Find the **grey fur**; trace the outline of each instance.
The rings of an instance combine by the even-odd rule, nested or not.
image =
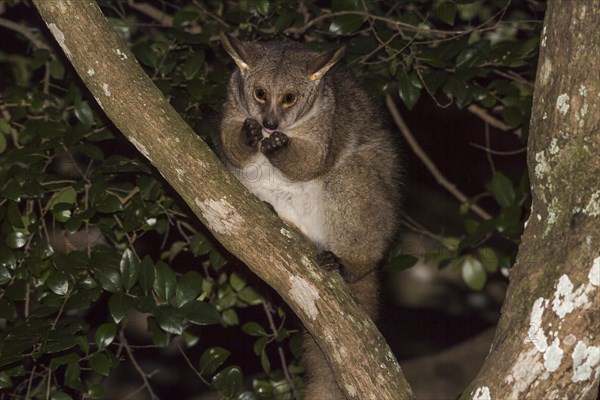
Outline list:
[[[386,254],[396,235],[399,221],[400,171],[398,152],[391,132],[386,128],[378,108],[345,67],[337,62],[343,50],[339,49],[325,55],[314,52],[299,43],[288,41],[258,42],[241,42],[226,34],[221,34],[222,44],[238,66],[231,78],[222,117],[220,139],[225,162],[241,181],[262,200],[269,202],[282,219],[296,226],[323,251],[331,251],[342,261],[344,275],[355,296],[373,318],[377,316],[378,286],[375,270]],[[317,400],[345,398],[334,380],[326,361],[312,338],[306,335],[304,360],[308,376],[305,398]],[[285,107],[284,97],[291,92],[297,97],[293,106]],[[265,129],[265,123],[277,129]]]

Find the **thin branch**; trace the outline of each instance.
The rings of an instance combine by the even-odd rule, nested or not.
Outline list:
[[[505,156],[510,156],[520,154],[524,152],[526,152],[527,148],[526,147],[522,147],[522,148],[510,151],[502,151],[494,150],[478,144],[474,143],[469,143],[470,146],[483,150],[489,153],[494,155]]]
[[[503,122],[493,116],[489,114],[487,110],[475,104],[472,104],[467,107],[468,111],[474,114],[483,120],[491,126],[492,126],[503,131],[512,131],[516,136],[520,138],[522,134],[522,129],[514,130],[510,128]]]
[[[120,337],[120,341],[123,345],[128,356],[135,369],[137,370],[150,396],[154,400],[159,400],[159,398],[154,392],[148,380],[147,379],[147,375],[140,366],[137,361],[133,355],[131,350],[126,339],[124,332],[121,330],[119,335]]]
[[[386,104],[397,126],[413,151],[419,158],[430,172],[439,184],[449,191],[450,193],[462,203],[469,202],[469,208],[483,219],[488,220],[493,217],[476,204],[470,204],[467,196],[463,193],[450,181],[445,177],[429,157],[423,150],[415,139],[413,135],[400,114],[391,96],[386,94]]]
[[[0,26],[19,33],[31,42],[37,49],[41,49],[50,51],[51,47],[38,37],[36,29],[27,27],[27,26],[13,22],[4,18],[0,18]]]

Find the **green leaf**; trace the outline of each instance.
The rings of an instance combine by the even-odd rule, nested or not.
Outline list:
[[[52,209],[58,204],[64,203],[71,205],[75,203],[77,194],[73,187],[69,187],[54,195],[49,202],[49,208]]]
[[[240,368],[237,366],[231,366],[226,368],[213,377],[212,386],[217,390],[223,394],[228,398],[233,396],[238,393],[242,386],[243,380],[243,375]]]
[[[500,172],[496,172],[492,179],[486,186],[487,190],[491,193],[496,201],[500,206],[505,208],[510,206],[514,203],[515,199],[515,194],[513,186],[511,181],[505,175]]]
[[[10,232],[6,237],[5,242],[7,246],[13,249],[18,249],[24,247],[27,243],[28,238],[27,237],[24,233],[20,232]]]
[[[109,267],[100,267],[95,270],[94,276],[99,282],[103,289],[109,292],[114,293],[120,291],[122,286],[121,277],[118,271]]]
[[[511,106],[509,107],[505,107],[500,113],[509,128],[512,129],[516,128],[520,126],[523,120],[523,115],[520,109],[516,107]]]
[[[65,383],[68,387],[74,388],[79,390],[81,388],[80,375],[80,371],[79,360],[69,363],[66,368],[64,377]]]
[[[1,154],[5,151],[7,147],[7,143],[6,136],[2,134],[0,134],[0,154]]]
[[[51,291],[60,296],[64,296],[68,293],[70,285],[69,278],[67,274],[61,271],[53,271],[50,275],[46,281],[47,286]]]
[[[199,363],[200,371],[203,375],[211,375],[224,363],[231,353],[227,350],[223,348],[219,347],[212,347],[203,352],[200,359]]]
[[[53,391],[51,394],[50,399],[53,400],[72,400],[72,397],[69,395],[61,391]]]
[[[225,265],[227,261],[217,250],[213,249],[211,249],[209,256],[209,260],[212,267],[215,271],[218,271],[221,267]]]
[[[87,392],[87,395],[92,399],[105,399],[106,395],[106,390],[103,385],[105,385],[105,383],[101,383],[97,384],[92,384],[89,388]]]
[[[153,287],[158,296],[164,300],[169,301],[173,295],[175,291],[176,285],[176,276],[172,269],[168,265],[163,262],[159,261],[155,267],[156,274]]]
[[[132,299],[125,294],[121,292],[115,293],[110,297],[108,303],[109,310],[115,322],[118,323],[122,320],[127,313],[132,303]]]
[[[259,324],[255,322],[246,322],[242,327],[242,331],[252,336],[266,336],[267,334],[263,327]]]
[[[156,318],[148,317],[147,322],[149,331],[151,332],[154,344],[160,347],[164,347],[168,346],[169,342],[169,334],[159,327],[155,319]]]
[[[269,12],[269,1],[267,0],[255,0],[254,2],[256,9],[261,15],[266,16]]]
[[[246,303],[250,305],[258,305],[262,303],[263,299],[262,295],[254,289],[251,287],[247,286],[238,293],[238,298]]]
[[[62,80],[64,77],[65,70],[64,66],[61,61],[57,58],[53,58],[50,62],[49,66],[49,70],[50,74],[53,79]]]
[[[200,301],[192,301],[184,306],[182,310],[186,318],[192,323],[199,325],[206,325],[219,323],[221,320],[221,316],[217,309],[212,304]]]
[[[155,279],[155,267],[153,261],[147,254],[142,261],[140,265],[139,283],[146,296],[152,289],[154,285]]]
[[[194,271],[187,272],[178,279],[176,289],[176,303],[177,307],[181,307],[186,304],[196,299],[200,293],[202,288],[202,277],[198,272]]]
[[[393,258],[386,266],[386,270],[390,271],[399,272],[403,271],[415,265],[419,260],[419,258],[409,254],[401,254],[398,256]]]
[[[331,23],[329,27],[329,32],[336,35],[341,35],[348,34],[354,32],[359,29],[362,25],[365,17],[360,15],[347,15],[334,18]]]
[[[246,285],[246,281],[238,274],[234,272],[230,274],[229,279],[229,283],[232,288],[237,292],[238,292],[243,289]]]
[[[76,99],[74,105],[74,111],[76,118],[86,126],[91,126],[94,122],[93,113],[87,101],[83,101],[79,99]]]
[[[489,247],[482,247],[477,250],[478,257],[486,271],[490,273],[496,272],[498,268],[499,263],[499,259],[497,254],[495,250]]]
[[[456,19],[457,10],[456,6],[453,2],[449,1],[443,1],[436,6],[433,10],[432,14],[440,18],[444,22],[450,25],[454,25],[455,17]]]
[[[190,249],[194,255],[194,256],[198,256],[208,254],[212,248],[212,247],[208,240],[203,234],[197,233],[192,238],[189,245]]]
[[[193,79],[200,69],[204,62],[205,55],[203,51],[199,51],[192,54],[185,62],[182,67],[182,71],[186,79]]]
[[[97,330],[95,336],[95,342],[99,350],[103,349],[112,343],[116,334],[117,325],[114,323],[103,323]]]
[[[179,335],[183,332],[183,327],[184,319],[181,313],[176,309],[170,306],[159,306],[154,313],[155,317],[158,324],[164,331],[174,334]]]
[[[266,353],[267,352],[262,352],[260,356],[261,361],[261,365],[264,371],[268,374],[270,374],[271,370],[271,367],[270,362]]]
[[[412,81],[407,74],[405,70],[401,69],[398,72],[397,82],[398,80],[398,93],[400,97],[408,109],[411,110],[415,105],[419,99],[421,94],[421,89],[415,86]]]
[[[104,213],[114,213],[118,211],[122,211],[123,209],[122,205],[118,197],[111,194],[106,194],[108,195],[104,196],[96,206],[97,210]]]
[[[119,267],[124,288],[127,291],[129,291],[137,281],[139,275],[140,269],[139,263],[136,256],[130,249],[126,249],[123,253],[122,257],[120,261]]]
[[[111,368],[111,363],[107,355],[103,352],[93,354],[88,361],[91,369],[97,373],[104,376],[108,376]]]
[[[465,282],[469,288],[479,291],[484,287],[487,279],[487,275],[483,266],[481,262],[472,256],[468,255],[463,257],[461,270],[462,276]]]
[[[263,336],[256,340],[253,346],[253,350],[256,355],[258,356],[262,353],[263,353],[266,347],[269,337],[267,336]]]

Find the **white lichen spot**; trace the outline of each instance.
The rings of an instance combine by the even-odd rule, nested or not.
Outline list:
[[[540,221],[542,220],[542,216],[538,213],[536,216],[539,222]]]
[[[571,334],[570,334],[566,336],[563,341],[565,345],[570,346],[572,346],[576,341],[577,340],[575,335]]]
[[[536,162],[535,171],[536,176],[540,179],[542,179],[544,175],[548,173],[550,170],[550,168],[546,160],[545,156],[544,151],[543,151],[536,153],[535,158]]]
[[[552,69],[553,69],[551,61],[547,58],[543,63],[541,67],[539,77],[540,75],[540,83],[545,86],[547,84],[552,73]]]
[[[585,85],[581,84],[578,91],[581,96],[586,97],[588,93],[588,91]]]
[[[175,170],[177,174],[178,180],[181,182],[183,182],[183,178],[185,174],[185,172],[184,170],[179,168],[175,168]]]
[[[149,160],[152,161],[149,155],[149,153],[145,147],[145,146],[140,143],[134,138],[130,138],[131,143],[135,145],[134,146]]]
[[[589,273],[588,276],[589,281],[592,286],[600,286],[600,257],[596,257],[598,258],[595,258],[592,264],[592,268],[591,268]]]
[[[121,60],[126,60],[128,58],[126,54],[120,51],[121,50],[117,48],[116,51],[117,54]]]
[[[300,277],[294,276],[290,276],[291,286],[289,293],[289,295],[296,303],[300,304],[306,315],[314,321],[318,315],[318,310],[315,303],[320,297],[318,291],[314,285]]]
[[[560,278],[555,292],[554,297],[552,304],[552,308],[555,313],[563,320],[564,316],[572,312],[574,308],[573,289],[573,285],[571,281],[567,275],[563,274]]]
[[[547,38],[546,31],[546,26],[543,27],[542,36],[541,47],[545,47],[546,45]]]
[[[545,308],[548,304],[549,301],[540,296],[534,303],[531,314],[529,327],[525,343],[532,342],[538,351],[542,352],[546,350],[548,346],[546,337],[542,325],[542,318]]]
[[[511,395],[506,398],[514,399],[519,398],[521,393],[525,393],[536,380],[548,378],[549,374],[542,364],[540,353],[535,348],[531,348],[520,353],[519,357],[509,373],[505,378],[505,382],[512,387]]]
[[[579,341],[576,346],[572,354],[573,364],[573,374],[572,381],[575,382],[585,381],[590,379],[594,368],[600,364],[600,346],[587,346],[583,341]]]
[[[49,29],[62,49],[69,59],[71,59],[72,55],[65,43],[65,37],[63,32],[53,23],[52,23],[47,24],[47,25]]]
[[[103,91],[105,96],[108,97],[112,96],[111,95],[111,93],[109,89],[109,85],[107,83],[103,83],[102,86]]]
[[[356,389],[353,385],[345,384],[346,391],[351,397],[355,397],[359,394],[358,393]]]
[[[556,108],[561,114],[566,115],[570,107],[569,100],[570,100],[569,96],[565,93],[560,95],[557,98],[556,104]]]
[[[291,232],[284,228],[281,228],[280,231],[281,234],[286,237],[290,239],[294,238],[293,237],[293,234],[292,236]]]
[[[560,347],[560,340],[557,338],[555,338],[551,346],[545,351],[544,356],[544,365],[548,371],[552,372],[556,371],[559,367],[562,360],[563,355],[563,351]]]
[[[472,398],[474,400],[491,400],[490,389],[486,386],[482,386],[484,387],[478,387],[475,392]]]
[[[310,268],[312,264],[310,260],[306,256],[302,256],[301,261],[302,265],[307,268]]]
[[[594,217],[600,216],[600,190],[597,190],[597,191],[593,193],[588,203],[584,209],[583,211],[588,215]]]
[[[90,76],[90,77],[95,75],[95,70],[93,68],[89,68],[87,72],[88,76]]]
[[[215,231],[222,234],[235,235],[239,234],[244,225],[244,219],[241,217],[233,206],[223,198],[219,199],[220,200],[208,199],[201,202],[199,198],[195,198],[195,203],[200,207],[203,219],[211,230]]]
[[[557,139],[555,138],[553,138],[550,144],[550,149],[549,147],[550,154],[555,155],[558,153],[560,149],[557,143]]]
[[[547,119],[547,112],[544,112],[542,119],[545,120]]]

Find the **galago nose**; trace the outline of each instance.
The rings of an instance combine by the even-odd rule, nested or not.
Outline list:
[[[278,121],[274,119],[267,118],[263,120],[263,126],[268,130],[273,131],[277,129],[278,125]]]

